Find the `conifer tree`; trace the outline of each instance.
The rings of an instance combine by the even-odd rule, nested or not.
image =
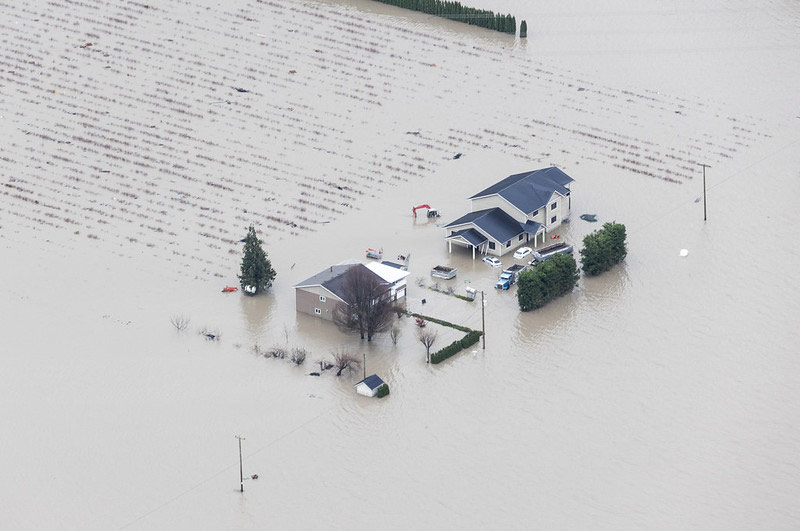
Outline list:
[[[522,20],[520,24],[520,38],[526,38],[527,36],[527,24],[525,20]]]
[[[239,278],[242,289],[246,291],[251,287],[255,288],[255,292],[268,289],[271,285],[276,275],[266,254],[261,246],[262,242],[257,236],[254,227],[251,225],[248,230],[248,233],[244,241],[244,249]]]

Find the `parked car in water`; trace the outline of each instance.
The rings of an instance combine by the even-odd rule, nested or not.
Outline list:
[[[515,259],[522,259],[526,257],[532,253],[532,249],[528,247],[521,247],[514,252],[513,257]]]
[[[493,256],[486,256],[481,260],[492,267],[502,267],[502,262],[501,264],[500,260]]]

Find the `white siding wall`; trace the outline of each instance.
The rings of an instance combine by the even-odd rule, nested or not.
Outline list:
[[[494,195],[486,197],[470,200],[472,201],[472,212],[498,207],[515,219],[520,222],[525,222],[527,219],[523,213],[498,195]]]

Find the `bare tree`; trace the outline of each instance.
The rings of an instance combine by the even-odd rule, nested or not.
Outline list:
[[[344,370],[352,372],[361,367],[361,361],[357,356],[353,355],[344,347],[333,353],[333,359],[334,361],[333,365],[337,370],[336,376],[340,376]]]
[[[307,356],[307,350],[304,348],[292,348],[291,358],[290,356],[291,361],[297,365],[303,364]]]
[[[426,349],[426,363],[430,363],[430,350],[432,346],[435,342],[437,338],[438,332],[434,330],[426,330],[419,328],[417,334],[418,339]]]
[[[182,331],[188,327],[190,320],[188,317],[181,315],[173,315],[170,320],[173,325],[178,331]]]
[[[391,300],[390,291],[387,286],[377,275],[361,264],[357,264],[349,268],[344,276],[341,292],[344,302],[337,305],[333,313],[333,320],[341,327],[348,330],[355,330],[359,331],[361,338],[370,341],[375,333],[385,332],[390,329],[393,321],[394,306]]]
[[[390,331],[390,337],[392,341],[393,344],[396,345],[399,338],[401,334],[401,329],[396,327],[392,327]]]

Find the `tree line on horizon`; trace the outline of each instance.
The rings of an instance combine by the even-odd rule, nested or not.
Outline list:
[[[478,9],[465,6],[456,1],[430,0],[375,0],[379,2],[425,13],[456,21],[478,26],[512,35],[516,34],[516,18],[509,14],[505,15],[488,10]],[[521,24],[520,38],[525,38],[527,33],[527,26],[524,19]]]

